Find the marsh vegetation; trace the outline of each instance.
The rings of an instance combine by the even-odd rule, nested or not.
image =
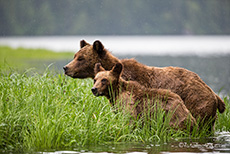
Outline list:
[[[159,112],[156,120],[145,121],[145,125],[142,125],[137,119],[134,123],[134,125],[130,125],[130,115],[119,112],[115,113],[108,100],[103,97],[94,97],[90,90],[93,85],[93,81],[89,79],[82,80],[69,78],[46,67],[46,70],[40,71],[28,67],[28,62],[23,58],[32,59],[39,56],[42,59],[57,60],[64,57],[68,58],[70,54],[62,53],[52,53],[50,57],[50,51],[39,52],[35,50],[26,55],[27,49],[13,49],[6,47],[1,47],[0,89],[0,146],[1,152],[8,151],[43,151],[49,149],[63,149],[77,147],[107,145],[123,143],[159,144],[182,139],[196,139],[210,136],[205,131],[197,132],[181,131],[170,128],[167,122],[163,122],[163,112]],[[226,106],[226,110],[223,114],[219,114],[215,127],[215,132],[230,132],[230,112],[229,97],[224,95],[224,99]],[[2,58],[3,53],[8,58]],[[20,51],[19,57],[15,54]],[[11,50],[11,52],[5,52]]]

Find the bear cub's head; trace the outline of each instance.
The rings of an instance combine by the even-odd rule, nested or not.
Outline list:
[[[95,72],[94,85],[92,89],[91,89],[93,94],[96,96],[105,96],[108,98],[110,98],[114,90],[116,90],[116,89],[118,85],[122,70],[123,70],[123,65],[120,63],[116,63],[114,67],[109,71],[107,71],[102,67],[100,63],[96,63],[95,65],[94,72]]]

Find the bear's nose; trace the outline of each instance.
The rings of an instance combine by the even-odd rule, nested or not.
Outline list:
[[[97,88],[93,87],[91,90],[94,95],[97,95]]]
[[[65,72],[69,69],[67,68],[69,67],[65,66],[63,68]]]

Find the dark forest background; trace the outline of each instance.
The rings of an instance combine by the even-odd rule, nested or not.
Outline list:
[[[0,36],[21,35],[96,35],[181,35],[185,34],[200,35],[204,35],[208,34],[213,35],[230,35],[230,0],[0,0]]]

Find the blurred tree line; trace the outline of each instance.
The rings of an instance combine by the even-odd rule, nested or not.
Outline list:
[[[200,35],[211,34],[213,35],[220,34],[230,35],[230,0],[112,0],[32,0],[0,0],[0,36],[17,35],[158,35],[181,34],[196,34]]]

